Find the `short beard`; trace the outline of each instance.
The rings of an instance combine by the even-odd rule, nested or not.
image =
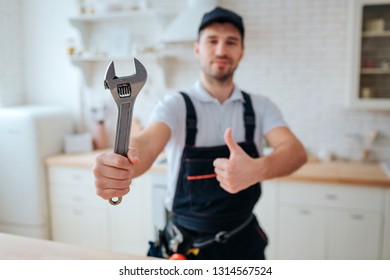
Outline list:
[[[234,70],[236,69],[233,69],[233,71],[219,75],[214,75],[213,73],[209,73],[205,72],[207,77],[211,80],[213,80],[219,83],[224,83],[232,80],[233,78]]]
[[[232,80],[233,74],[231,73],[227,73],[229,74],[226,74],[222,76],[212,76],[213,79],[221,83],[225,83],[224,82]]]

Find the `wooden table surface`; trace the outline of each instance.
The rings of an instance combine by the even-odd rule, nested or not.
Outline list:
[[[80,246],[61,243],[47,240],[25,237],[3,233],[0,233],[0,260],[139,260],[154,259],[143,256],[140,256],[118,253],[110,251],[94,249]]]

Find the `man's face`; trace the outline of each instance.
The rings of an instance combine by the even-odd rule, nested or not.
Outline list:
[[[202,70],[205,75],[216,80],[223,81],[231,78],[243,55],[244,49],[240,32],[235,26],[229,23],[212,23],[201,31],[198,42],[195,45],[195,54],[199,61]]]

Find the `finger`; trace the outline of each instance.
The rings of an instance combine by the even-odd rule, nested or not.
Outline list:
[[[235,151],[237,151],[241,150],[241,148],[235,141],[232,136],[232,130],[231,128],[227,128],[224,135],[225,142],[229,149],[231,153]]]
[[[228,164],[228,161],[230,161],[226,158],[218,158],[213,161],[213,165],[215,169],[225,170]]]
[[[114,197],[120,197],[124,196],[130,192],[130,188],[129,187],[125,189],[119,189],[121,190],[115,189],[96,189],[96,194],[102,198],[107,200]]]
[[[93,167],[93,172],[96,177],[105,177],[122,180],[125,179],[130,179],[132,175],[132,165],[127,158],[121,156],[114,153],[106,153],[98,155],[95,161],[95,165]]]
[[[109,166],[127,170],[131,168],[131,164],[128,158],[125,157],[115,153],[111,152],[112,153],[103,153],[98,155],[95,161],[97,166],[98,165]]]
[[[105,177],[99,177],[95,178],[95,184],[98,189],[104,189],[111,190],[109,189],[120,190],[126,190],[131,185],[132,179],[129,179],[121,180]]]
[[[121,180],[130,180],[132,177],[133,173],[132,169],[122,169],[110,166],[106,166],[102,165],[104,166],[96,166],[94,169],[94,175],[97,177],[104,177],[112,179]]]
[[[136,164],[140,162],[139,154],[138,149],[137,149],[133,147],[129,147],[128,152],[127,154],[128,158],[132,164]]]
[[[105,177],[96,177],[95,179],[96,193],[100,196],[105,199],[116,196],[122,196],[127,194],[130,190],[130,186],[132,181],[131,179],[121,180],[114,179]]]

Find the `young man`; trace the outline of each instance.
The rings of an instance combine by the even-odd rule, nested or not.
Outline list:
[[[200,65],[201,73],[199,81],[185,93],[170,95],[158,104],[150,117],[150,125],[132,139],[127,158],[113,153],[106,153],[98,156],[94,167],[95,181],[98,195],[105,199],[127,195],[130,190],[131,179],[146,172],[160,153],[165,149],[168,163],[168,196],[166,200],[167,209],[171,212],[173,222],[190,240],[192,249],[181,253],[186,255],[190,259],[265,259],[264,250],[267,244],[267,238],[252,213],[253,208],[261,193],[260,183],[265,180],[289,174],[304,164],[307,158],[304,148],[300,142],[289,129],[276,106],[267,98],[260,95],[250,95],[240,90],[233,82],[234,73],[244,53],[244,29],[242,18],[232,11],[218,7],[203,16],[199,30],[199,37],[193,49]],[[264,138],[273,149],[273,153],[266,156],[259,156]]]

